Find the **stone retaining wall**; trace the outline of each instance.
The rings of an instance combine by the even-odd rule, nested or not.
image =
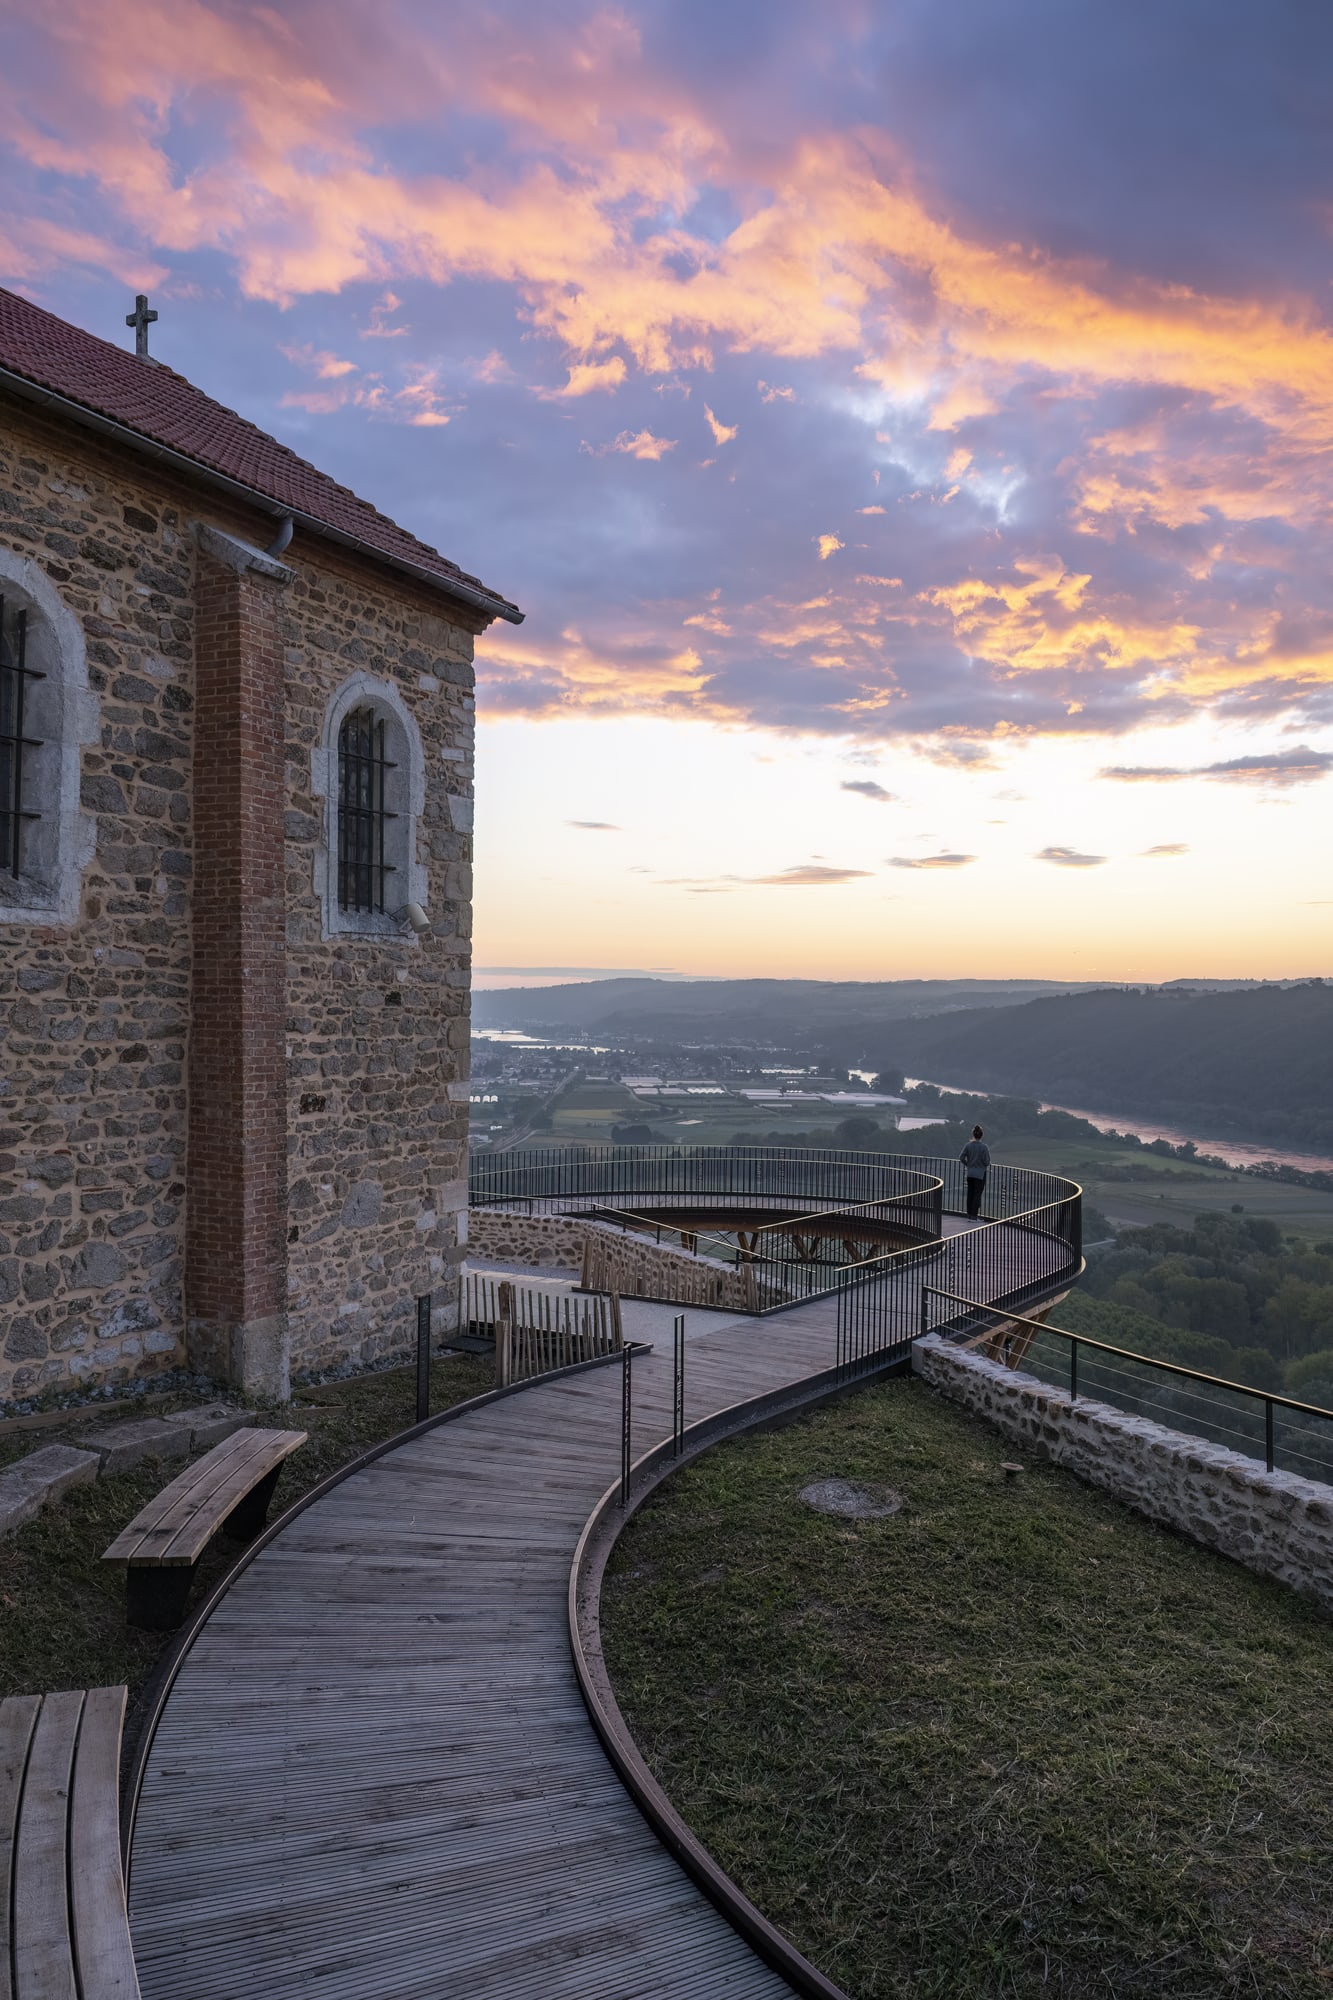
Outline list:
[[[581,1269],[584,1244],[589,1224],[560,1215],[530,1216],[505,1211],[473,1208],[468,1211],[467,1253],[470,1258],[576,1271]]]
[[[661,1246],[604,1224],[580,1218],[473,1208],[469,1211],[467,1248],[469,1257],[583,1272],[586,1247],[591,1243],[596,1266],[589,1274],[592,1290],[614,1290],[624,1297],[665,1298],[673,1302],[726,1310],[748,1310],[750,1301],[747,1273],[673,1247]]]
[[[913,1371],[945,1396],[992,1423],[1021,1449],[1055,1462],[1145,1514],[1258,1571],[1333,1604],[1333,1488],[1281,1471],[1270,1473],[1253,1459],[1092,1400],[1077,1399],[933,1335],[913,1345]]]

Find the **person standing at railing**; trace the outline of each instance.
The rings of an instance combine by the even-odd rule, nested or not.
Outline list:
[[[977,1124],[973,1129],[972,1139],[965,1145],[959,1157],[966,1174],[966,1214],[971,1219],[979,1219],[983,1194],[990,1162],[990,1151],[983,1141],[983,1128]]]

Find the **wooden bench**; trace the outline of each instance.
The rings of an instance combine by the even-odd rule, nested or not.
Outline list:
[[[139,2000],[140,1992],[131,1946],[120,1857],[118,1818],[118,1774],[126,1689],[122,1687],[10,1697],[0,1703],[0,2000]]]
[[[128,1622],[157,1631],[174,1629],[181,1623],[198,1560],[219,1528],[238,1541],[250,1540],[263,1529],[270,1500],[285,1459],[306,1441],[306,1432],[242,1429],[213,1448],[158,1493],[112,1543],[103,1560],[126,1564]]]

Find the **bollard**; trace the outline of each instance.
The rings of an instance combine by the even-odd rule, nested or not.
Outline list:
[[[417,1298],[416,1409],[416,1422],[422,1422],[429,1416],[431,1316],[431,1293]]]
[[[674,1392],[673,1401],[673,1457],[679,1457],[683,1450],[685,1423],[685,1315],[681,1314],[674,1317],[673,1326]]]
[[[626,1343],[623,1349],[622,1382],[622,1437],[620,1502],[623,1509],[627,1504],[629,1491],[632,1431],[632,1343]]]

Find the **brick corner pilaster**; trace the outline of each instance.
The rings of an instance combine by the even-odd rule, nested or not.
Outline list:
[[[239,565],[220,559],[202,536],[198,571],[194,777],[195,849],[189,1168],[187,1179],[186,1295],[189,1354],[195,1365],[254,1394],[285,1400],[289,1392],[286,1317],[286,1183],[284,819],[285,794],[283,666],[280,565]]]

